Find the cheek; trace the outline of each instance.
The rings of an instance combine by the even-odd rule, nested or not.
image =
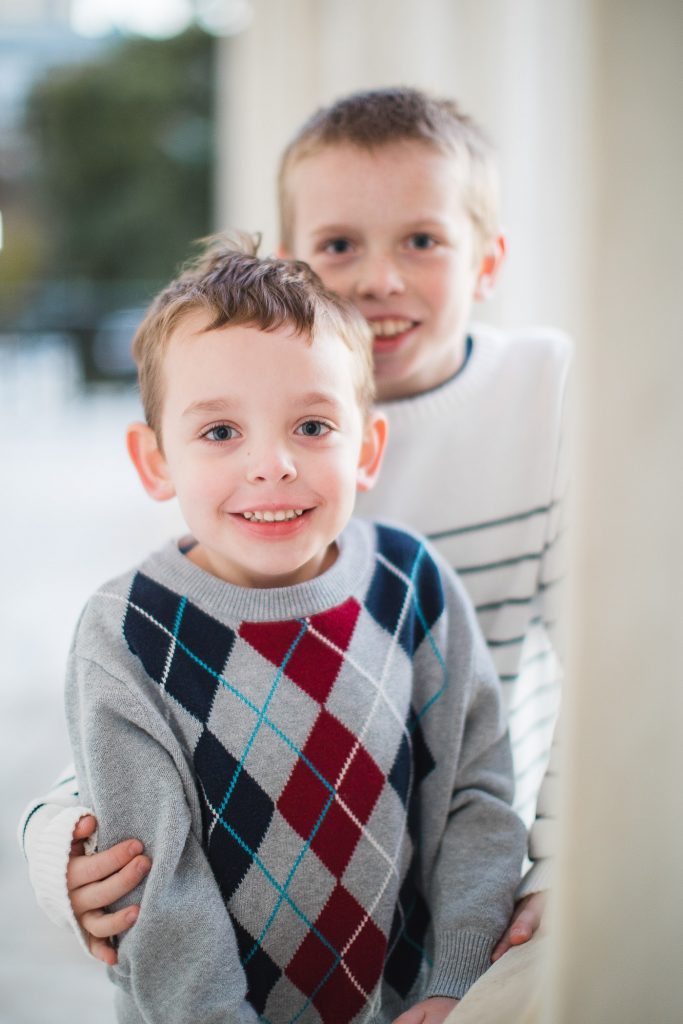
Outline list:
[[[347,298],[351,297],[352,289],[352,281],[351,274],[348,268],[336,267],[332,267],[322,260],[317,260],[313,257],[307,261],[312,268],[318,275],[328,289],[342,296]]]

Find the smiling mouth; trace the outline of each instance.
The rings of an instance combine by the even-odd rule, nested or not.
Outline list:
[[[243,518],[251,522],[263,522],[270,523],[275,522],[292,521],[302,516],[308,509],[291,509],[281,510],[249,510],[239,513]]]
[[[417,322],[403,318],[386,318],[369,321],[369,324],[373,333],[374,341],[390,341],[404,334],[408,331],[417,326]]]

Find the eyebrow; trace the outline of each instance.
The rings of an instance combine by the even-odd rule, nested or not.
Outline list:
[[[444,229],[448,223],[448,218],[438,216],[431,212],[400,225],[400,230],[408,233],[435,228]],[[345,224],[341,223],[323,224],[314,228],[310,236],[317,240],[323,237],[331,237],[352,233],[358,229],[352,222]]]
[[[318,392],[308,392],[298,398],[297,402],[303,406],[327,405],[338,408],[341,404],[337,398],[331,394],[320,391]]]
[[[182,413],[183,416],[187,416],[202,413],[217,413],[224,412],[234,404],[229,398],[217,398],[211,399],[200,400],[190,403]]]
[[[182,413],[183,417],[201,414],[219,414],[235,408],[239,404],[237,400],[226,397],[200,400],[190,403]],[[296,398],[296,406],[308,407],[313,406],[326,406],[336,409],[341,408],[341,404],[337,398],[330,394],[322,391],[312,391]]]

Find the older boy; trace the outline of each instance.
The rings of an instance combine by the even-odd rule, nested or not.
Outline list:
[[[98,815],[104,845],[135,833],[153,858],[137,924],[122,940],[115,969],[118,1019],[123,1022],[310,1022],[393,1021],[409,1005],[420,1019],[439,1024],[485,967],[512,908],[525,845],[525,827],[511,809],[512,767],[497,679],[469,602],[452,572],[414,534],[350,519],[356,491],[372,487],[384,450],[385,419],[373,411],[369,331],[358,311],[324,290],[307,266],[217,249],[159,295],[136,336],[135,349],[146,421],[129,427],[128,448],[143,485],[155,501],[177,497],[192,536],[167,546],[93,595],[81,617],[70,654],[66,696],[68,723],[83,797]]]
[[[373,327],[378,398],[391,423],[391,440],[377,488],[361,498],[361,510],[403,521],[426,533],[463,580],[472,597],[501,680],[509,716],[517,783],[516,806],[530,822],[548,752],[558,698],[559,670],[549,637],[562,568],[559,543],[565,475],[561,430],[570,347],[558,333],[527,331],[505,336],[486,328],[467,328],[473,298],[485,298],[494,286],[506,247],[499,226],[497,177],[494,156],[478,128],[449,100],[436,100],[409,88],[355,94],[317,113],[300,131],[283,156],[280,180],[282,252],[308,260],[330,288],[348,297]],[[93,952],[109,963],[117,956],[106,940],[128,927],[136,907],[105,915],[103,908],[133,888],[149,865],[139,843],[126,843],[88,858],[71,856],[68,873],[71,902]],[[74,920],[63,883],[72,830],[80,841],[94,828],[68,781],[35,809],[25,834],[29,864],[38,897],[55,921]],[[552,780],[545,780],[543,802],[531,832],[532,869],[520,889],[521,907],[547,886]],[[529,906],[497,951],[528,936],[538,920],[538,909]]]

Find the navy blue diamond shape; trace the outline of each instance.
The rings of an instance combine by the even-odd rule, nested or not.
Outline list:
[[[417,567],[413,572],[414,591],[410,609],[405,618],[399,641],[410,656],[418,649],[426,634],[431,629],[444,610],[444,594],[440,572],[429,554],[423,548]]]
[[[166,681],[166,689],[173,696],[192,714],[202,722],[207,721],[220,680],[216,677],[222,672],[235,641],[235,634],[227,627],[188,603],[183,611],[177,634],[178,644],[175,650]]]
[[[397,992],[404,999],[416,981],[424,954],[423,948],[430,920],[428,907],[416,883],[416,861],[413,859],[401,889],[389,939],[389,954],[385,965],[384,978]]]
[[[239,763],[209,731],[205,730],[194,751],[194,763],[202,792],[204,827],[204,844],[208,858],[224,899],[228,901],[246,875],[272,819],[274,806],[270,798]],[[214,812],[220,813],[220,820],[213,825],[210,837],[208,831],[214,820]]]
[[[411,773],[412,759],[410,742],[404,732],[402,736],[393,766],[389,775],[388,779],[405,807],[408,803],[411,785]]]
[[[248,985],[247,998],[259,1014],[263,1014],[269,993],[281,976],[281,970],[265,951],[239,922],[231,915],[233,925],[237,940],[240,958],[244,966]]]
[[[421,724],[413,708],[411,707],[407,724],[407,728],[412,740],[412,751],[414,771],[414,784],[416,788],[434,768],[436,763],[427,743],[424,734]]]
[[[161,680],[167,658],[170,642],[169,633],[173,633],[178,611],[182,598],[178,595],[140,573],[135,574],[129,595],[129,601],[123,623],[123,633],[130,649],[141,661],[148,675],[157,682]]]

